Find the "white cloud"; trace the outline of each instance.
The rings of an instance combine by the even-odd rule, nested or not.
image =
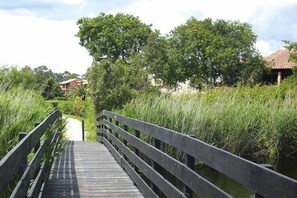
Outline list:
[[[233,0],[226,0],[222,1],[214,0],[182,0],[184,1],[176,0],[137,0],[129,5],[121,8],[117,8],[111,11],[111,13],[123,12],[137,16],[144,22],[149,24],[153,24],[153,27],[160,30],[164,35],[177,26],[183,23],[192,16],[201,19],[210,18],[214,19],[237,20],[250,23],[256,26],[255,30],[261,40],[256,45],[262,54],[264,55],[280,48],[282,43],[280,37],[285,40],[286,39],[296,38],[293,35],[295,31],[286,32],[286,36],[282,36],[286,30],[287,24],[285,22],[289,23],[288,19],[282,24],[278,24],[280,30],[269,30],[269,24],[273,24],[272,17],[280,8],[291,7],[297,4],[297,0],[247,0],[243,1]],[[269,38],[269,34],[273,31],[274,33],[273,38]],[[290,24],[291,28],[290,30],[294,30],[294,24]],[[294,13],[288,13],[294,18]],[[261,28],[261,25],[264,26],[267,24],[265,28]]]
[[[78,30],[75,21],[56,21],[38,18],[30,16],[14,16],[0,13],[0,61],[0,65],[7,64],[11,64],[21,66],[29,65],[33,67],[45,65],[57,72],[61,72],[65,70],[81,74],[85,73],[87,68],[91,63],[91,57],[89,57],[85,49],[78,45],[79,40],[75,36]]]

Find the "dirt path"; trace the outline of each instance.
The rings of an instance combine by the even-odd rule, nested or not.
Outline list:
[[[66,137],[68,140],[77,141],[82,141],[82,125],[81,121],[80,121],[76,119],[70,118],[66,118],[67,123],[66,126]]]

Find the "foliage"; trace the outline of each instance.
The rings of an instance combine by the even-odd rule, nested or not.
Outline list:
[[[48,78],[44,83],[42,86],[41,91],[42,96],[46,99],[48,100],[53,99],[57,97],[61,97],[63,94],[63,92],[60,87],[58,83],[52,78]]]
[[[139,67],[139,57],[135,56],[127,63],[121,60],[119,60],[114,63],[109,60],[104,60],[97,64],[95,62],[93,65],[88,71],[87,74],[89,84],[91,91],[91,95],[93,99],[97,113],[104,109],[110,110],[117,107],[120,107],[135,96],[137,90],[143,90],[149,88],[149,84],[147,72],[143,69]]]
[[[42,121],[50,110],[50,105],[46,103],[40,95],[36,94],[36,92],[31,90],[26,90],[20,87],[11,87],[2,83],[0,86],[0,149],[0,160],[18,141],[18,132],[25,132],[31,130],[34,126],[34,122]]]
[[[79,97],[84,101],[85,101],[87,96],[89,96],[89,93],[88,84],[85,84],[81,83],[79,84],[75,87],[73,89],[69,90],[68,95],[71,97]]]
[[[94,18],[82,18],[77,21],[79,28],[77,35],[80,39],[80,44],[88,50],[90,55],[94,58],[95,61],[100,61],[103,59],[107,58],[113,62],[115,62],[119,59],[126,60],[132,54],[140,52],[145,44],[151,32],[150,26],[147,25],[141,22],[138,18],[131,15],[118,14],[114,15],[101,13],[100,15]]]
[[[65,71],[61,73],[54,73],[55,79],[60,82],[65,81],[72,79],[76,79],[79,78],[79,74],[73,73],[68,72],[70,71]]]
[[[21,86],[25,89],[29,89],[29,90],[33,89],[37,91],[47,99],[54,97],[62,96],[63,93],[58,88],[58,82],[66,80],[69,78],[74,78],[78,77],[78,74],[72,73],[66,71],[62,73],[54,73],[46,66],[40,66],[33,69],[31,67],[27,66],[19,69],[18,67],[14,66],[5,66],[0,68],[0,81],[3,81],[9,84],[13,87]],[[52,91],[49,93],[45,93],[50,90]]]
[[[65,101],[66,100],[56,100],[51,102],[57,102],[58,104],[58,108],[63,114],[75,116],[76,119],[84,119],[85,121],[85,128],[87,133],[86,137],[88,141],[96,141],[97,136],[96,133],[96,123],[94,106],[93,102],[91,98],[86,98],[85,102],[84,100],[83,102],[81,98],[75,97],[77,98],[72,98]]]
[[[251,83],[254,84],[259,81],[259,77],[261,77],[264,68],[264,64],[262,58],[254,47],[256,41],[256,37],[252,31],[251,26],[246,23],[240,23],[236,21],[228,21],[222,20],[212,21],[211,19],[207,19],[200,21],[194,18],[190,18],[184,25],[181,25],[174,29],[169,36],[170,52],[171,61],[170,67],[172,67],[176,74],[175,84],[177,81],[183,82],[186,80],[190,80],[191,85],[197,88],[200,88],[205,85],[217,85],[218,81],[226,85],[233,85],[237,83],[247,84]]]
[[[37,84],[37,80],[34,75],[33,71],[30,67],[26,66],[23,68],[19,70],[18,69],[18,68],[14,66],[12,67],[5,66],[5,67],[0,68],[0,81],[2,82],[6,81],[5,82],[11,84],[9,85],[14,87],[18,86],[21,86],[25,88],[26,89],[36,89],[38,88]]]
[[[124,14],[108,15],[101,13],[98,17],[92,18],[83,18],[77,21],[79,28],[77,35],[80,39],[80,44],[88,50],[94,61],[92,67],[87,71],[87,76],[90,88],[90,94],[94,102],[97,113],[104,109],[111,109],[116,107],[120,107],[135,96],[137,91],[149,89],[148,71],[147,66],[144,62],[144,46],[153,35],[154,34],[149,25],[144,24],[137,18],[133,16]],[[149,60],[147,56],[145,60]]]
[[[166,94],[139,97],[126,104],[124,108],[118,112],[132,118],[136,118],[184,133],[195,134],[197,138],[201,140],[239,155],[249,158],[258,159],[258,163],[270,159],[276,159],[281,156],[297,156],[297,102],[297,90],[296,86],[286,85],[286,79],[280,87],[272,86],[264,86],[252,88],[247,87],[233,88],[218,88],[205,92],[178,95]]]
[[[297,42],[284,41],[285,45],[285,46],[289,51],[290,49],[291,54],[290,55],[290,60],[295,63],[297,64]]]

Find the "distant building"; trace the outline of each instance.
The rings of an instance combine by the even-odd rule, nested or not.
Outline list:
[[[297,64],[290,61],[289,62],[290,51],[286,49],[281,49],[268,56],[264,58],[267,62],[268,63],[267,66],[270,67],[271,67],[271,75],[265,77],[265,81],[273,84],[277,84],[279,85],[282,80],[291,75],[292,75],[292,67],[296,65]]]
[[[60,86],[64,93],[65,94],[70,90],[77,87],[78,85],[82,83],[82,84],[86,84],[89,83],[85,80],[75,79],[69,79],[69,80],[61,82],[60,85]]]

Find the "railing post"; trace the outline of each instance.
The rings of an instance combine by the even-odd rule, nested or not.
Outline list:
[[[82,120],[82,141],[85,141],[85,136],[84,131],[85,125],[84,124],[84,120]]]
[[[186,153],[185,154],[185,165],[191,169],[194,170],[195,166],[195,158],[192,156]],[[186,197],[191,198],[193,195],[193,191],[186,185],[185,184],[184,189],[183,191],[186,196]],[[188,135],[192,138],[196,138],[196,136],[194,135]]]
[[[17,175],[18,173],[19,178],[21,178],[25,170],[25,167],[27,163],[27,156],[23,156],[22,154],[22,165],[18,170]],[[27,134],[26,132],[19,132],[19,143]]]
[[[100,133],[101,125],[100,126],[99,121],[103,118],[97,118],[97,141],[102,144],[103,143],[102,140],[102,133]]]
[[[103,127],[106,131],[107,130],[107,126],[105,125],[103,125]],[[103,116],[103,119],[106,120],[107,120],[107,116]],[[107,138],[106,134],[104,137],[107,139]]]
[[[273,170],[274,170],[274,167],[270,164],[259,164],[262,166],[268,169]],[[255,193],[255,198],[263,198],[265,197],[259,194]]]
[[[109,133],[112,134],[112,130],[113,129],[109,128]],[[112,123],[112,118],[109,118],[109,122]],[[112,141],[110,137],[109,140],[110,144],[112,144]]]
[[[140,139],[140,131],[139,131],[135,129],[134,133],[136,138]],[[134,149],[135,153],[138,157],[139,155],[139,148],[138,150],[135,146]],[[139,168],[138,170],[137,166],[134,166],[134,170],[138,173],[139,173]]]
[[[119,122],[117,121],[115,121],[115,125],[118,126],[119,126]],[[118,133],[115,132],[115,136],[118,140]],[[115,145],[116,150],[118,151],[118,147]]]
[[[39,140],[34,148],[34,152],[36,153],[40,146],[40,140]],[[34,124],[34,128],[36,128],[40,123],[39,122],[35,122]]]
[[[128,131],[128,126],[126,125],[124,125],[124,129],[127,133]],[[123,142],[126,147],[127,147],[127,141],[124,139],[123,138]],[[123,152],[123,157],[126,161],[128,159],[126,155],[125,156]]]
[[[160,150],[161,146],[161,141],[155,138],[153,138],[153,146],[158,149]],[[152,168],[158,172],[162,171],[161,170],[161,166],[159,164],[152,160]],[[158,195],[160,194],[159,191],[158,187],[154,184],[151,181],[151,187],[154,192]]]

